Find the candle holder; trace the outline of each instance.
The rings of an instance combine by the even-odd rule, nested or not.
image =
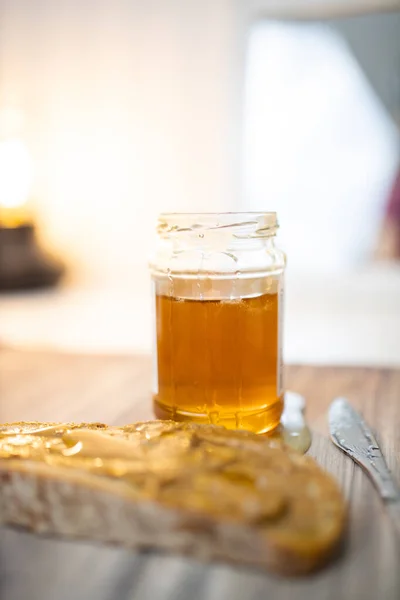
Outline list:
[[[0,215],[0,292],[4,291],[21,290],[53,286],[58,282],[64,271],[64,265],[58,260],[42,249],[37,240],[34,224],[28,222],[13,227],[3,226]]]
[[[0,292],[4,291],[21,290],[51,286],[57,283],[64,271],[64,266],[55,258],[43,249],[37,240],[35,222],[30,211],[29,204],[34,171],[32,158],[22,136],[23,114],[11,106],[1,106],[0,111]]]

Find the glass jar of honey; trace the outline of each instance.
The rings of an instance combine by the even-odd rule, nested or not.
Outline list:
[[[154,412],[158,418],[213,423],[236,429],[246,429],[260,433],[270,431],[278,425],[283,406],[282,332],[284,253],[275,246],[275,235],[278,227],[276,213],[175,214],[162,214],[157,225],[158,247],[150,264],[154,291],[155,314],[154,385],[153,394]]]

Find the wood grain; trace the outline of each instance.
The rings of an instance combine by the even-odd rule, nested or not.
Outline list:
[[[224,598],[231,600],[270,598],[276,600],[295,600],[371,599],[398,600],[400,596],[400,555],[398,541],[390,520],[372,486],[360,469],[331,444],[327,436],[326,412],[330,401],[337,395],[344,395],[360,410],[374,429],[391,469],[400,482],[400,370],[292,366],[287,369],[287,387],[306,396],[308,420],[313,432],[312,454],[321,465],[337,477],[349,501],[349,534],[340,556],[331,566],[316,575],[298,580],[278,579],[259,572],[220,565],[203,565],[190,560],[154,554],[135,554],[116,548],[42,538],[7,528],[0,529],[0,599],[5,600],[35,599],[46,600],[122,600],[129,599],[220,600]],[[24,352],[0,348],[0,422],[19,420],[93,420],[119,424],[151,417],[150,392],[151,366],[149,357],[120,357],[65,355],[52,352]]]

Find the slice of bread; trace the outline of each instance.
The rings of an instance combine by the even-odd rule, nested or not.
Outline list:
[[[283,447],[279,442],[242,431],[230,431],[214,426],[177,423],[170,421],[153,421],[121,427],[110,427],[100,424],[17,423],[0,426],[0,523],[25,527],[38,532],[90,539],[119,544],[132,548],[155,548],[196,556],[205,560],[217,559],[263,567],[282,573],[297,574],[308,572],[324,564],[336,548],[344,530],[346,512],[344,500],[335,481],[318,467],[314,460]]]

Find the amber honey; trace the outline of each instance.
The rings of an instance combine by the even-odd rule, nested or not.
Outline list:
[[[215,298],[217,289],[224,296],[229,286],[235,286],[232,282],[224,282],[224,286],[202,284],[201,290],[196,289],[197,282],[192,284],[192,297],[177,297],[173,292],[187,290],[190,284],[180,281],[178,285],[170,285],[170,294],[156,293],[167,289],[165,285],[156,286],[155,306],[156,318],[156,378],[154,400],[155,413],[157,417],[220,424],[230,428],[243,428],[258,432],[266,432],[278,426],[283,405],[282,379],[280,315],[282,295],[279,291],[279,282],[257,278],[249,282],[243,282],[238,291],[267,289],[268,292],[247,296]]]

